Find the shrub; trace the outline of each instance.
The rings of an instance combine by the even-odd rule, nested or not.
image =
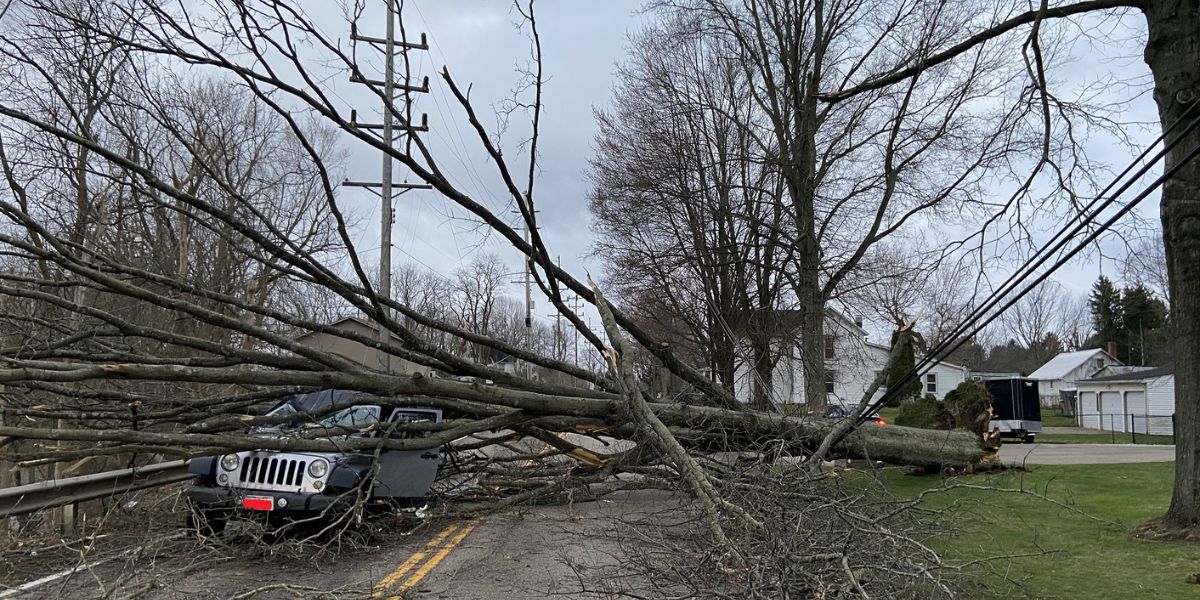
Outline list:
[[[972,381],[966,381],[945,395],[944,404],[952,426],[956,428],[964,429],[978,433],[986,431],[989,419],[990,397],[985,388]]]
[[[910,398],[901,403],[899,413],[895,421],[896,425],[930,429],[945,429],[949,420],[945,406],[931,394],[927,394],[922,397]]]
[[[902,347],[896,361],[890,365],[887,375],[885,389],[900,388],[900,381],[915,367],[915,348],[910,337],[908,343]],[[891,407],[900,406],[907,400],[919,398],[922,386],[919,378],[914,377],[910,380],[893,396],[889,399],[886,405]],[[897,344],[900,332],[893,332],[890,347],[894,347]]]

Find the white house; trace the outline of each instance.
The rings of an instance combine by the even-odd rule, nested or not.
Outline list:
[[[1081,427],[1111,431],[1171,435],[1173,430],[1172,417],[1175,411],[1174,400],[1174,377],[1170,367],[1141,370],[1076,381],[1077,390],[1076,403],[1076,419]]]
[[[825,388],[828,401],[832,404],[853,405],[858,403],[879,372],[885,368],[889,354],[888,346],[869,342],[860,321],[853,321],[837,311],[827,309],[824,325],[825,333],[824,363],[826,375]],[[761,385],[771,400],[778,404],[804,403],[804,373],[794,328],[795,320],[789,311],[775,311],[781,315],[778,321],[785,324],[772,337],[772,349],[780,355],[773,372],[771,382],[758,382],[747,343],[739,345],[734,393],[741,402],[751,402],[755,386]],[[920,371],[920,379],[924,391],[933,394],[939,399],[969,377],[969,369],[946,362],[936,362]],[[875,398],[882,397],[883,389],[876,393]]]
[[[1110,365],[1119,365],[1124,364],[1103,349],[1092,349],[1061,353],[1054,357],[1030,374],[1028,378],[1038,380],[1040,404],[1044,407],[1054,407],[1060,404],[1063,391],[1074,393],[1077,381],[1090,378]]]
[[[922,394],[933,394],[938,400],[943,400],[946,394],[964,382],[972,379],[970,370],[965,367],[942,361],[936,361],[919,370],[919,377],[922,384]],[[877,360],[881,370],[886,364],[890,349],[885,345],[869,344],[877,354]],[[919,354],[916,358],[918,363],[923,359]],[[877,397],[882,395],[882,391],[877,394]]]

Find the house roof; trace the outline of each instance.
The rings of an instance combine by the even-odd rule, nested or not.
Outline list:
[[[883,344],[867,341],[866,345],[881,351],[884,353],[885,357],[890,355],[891,349],[889,346]],[[942,360],[936,360],[934,364],[937,364],[970,373],[970,369],[966,367]],[[918,362],[926,355],[921,353],[917,353],[915,357]]]
[[[1076,383],[1107,382],[1134,381],[1142,381],[1173,374],[1173,367],[1161,367],[1157,368],[1147,369],[1136,371],[1087,379]]]
[[[331,329],[342,329],[348,324],[356,324],[368,328],[375,329],[378,327],[372,322],[368,321],[356,316],[345,316],[325,325]],[[296,336],[296,339],[300,339],[324,332],[317,330],[307,330]]]
[[[1048,361],[1027,377],[1031,379],[1044,380],[1054,380],[1061,379],[1074,370],[1096,356],[1103,355],[1116,362],[1116,359],[1102,349],[1092,349],[1061,353]]]
[[[744,311],[730,319],[729,326],[734,335],[746,335],[752,332],[764,333],[771,337],[785,337],[793,335],[800,327],[802,320],[801,311],[788,309],[759,309],[751,311]],[[840,312],[830,307],[825,307],[825,315],[827,320],[832,319],[845,329],[850,331],[856,335],[866,336],[867,332],[852,320]]]

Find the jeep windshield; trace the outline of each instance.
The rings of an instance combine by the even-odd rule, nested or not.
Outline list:
[[[335,405],[342,404],[362,394],[345,390],[322,390],[322,391],[291,396],[266,413],[265,416],[278,418],[279,422],[275,425],[256,427],[254,431],[262,433],[278,433],[285,430],[316,428],[358,430],[379,422],[380,407],[376,405],[355,405],[334,412],[330,412]]]
[[[308,426],[314,428],[360,430],[378,423],[380,407],[376,405],[359,405],[346,408],[320,419]]]

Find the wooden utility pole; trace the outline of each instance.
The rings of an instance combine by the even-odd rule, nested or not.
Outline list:
[[[386,36],[382,38],[358,35],[356,23],[352,23],[351,38],[354,42],[366,42],[383,51],[385,57],[384,76],[382,80],[366,79],[356,75],[351,77],[352,82],[363,83],[373,87],[382,87],[384,99],[381,124],[361,124],[357,122],[356,112],[352,112],[351,123],[359,129],[379,130],[381,139],[389,150],[383,153],[381,176],[379,182],[357,181],[344,181],[343,186],[366,188],[378,194],[381,200],[380,226],[381,230],[378,294],[386,298],[392,298],[391,272],[392,264],[392,228],[395,222],[393,201],[396,194],[416,189],[431,189],[432,185],[393,181],[393,157],[390,152],[396,140],[395,107],[395,94],[398,89],[403,93],[403,117],[399,129],[406,139],[406,152],[411,151],[411,136],[417,132],[428,131],[427,116],[423,114],[421,126],[413,126],[412,94],[429,92],[429,80],[426,76],[419,87],[411,84],[411,65],[407,54],[409,50],[429,50],[425,34],[421,34],[421,41],[417,44],[408,42],[403,26],[400,27],[401,38],[396,40],[396,23],[401,11],[394,0],[386,0]],[[388,344],[390,335],[385,323],[390,319],[390,308],[380,305],[377,322],[380,344]],[[404,59],[404,83],[396,83],[395,60],[398,50]],[[391,372],[391,355],[381,351],[377,353],[380,370]]]

